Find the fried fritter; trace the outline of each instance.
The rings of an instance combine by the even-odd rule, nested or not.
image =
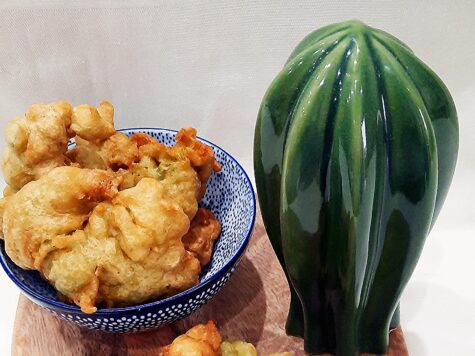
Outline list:
[[[218,350],[221,343],[221,337],[213,321],[208,321],[208,323],[198,325],[188,330],[185,334],[178,337],[169,345],[163,348],[158,356],[218,356]]]
[[[185,246],[186,250],[191,252],[194,256],[198,258],[202,266],[207,265],[210,261],[214,242],[218,237],[221,231],[221,225],[212,212],[203,208],[199,208],[194,218],[191,222],[190,228],[182,240]]]
[[[81,168],[92,168],[117,171],[119,168],[128,169],[135,162],[139,159],[137,146],[131,144],[129,138],[124,134],[120,133],[116,133],[98,145],[95,144],[76,136],[75,141],[76,147],[69,151],[68,154],[72,162],[78,163]]]
[[[196,130],[192,128],[186,128],[177,133],[175,146],[168,147],[158,142],[153,138],[143,133],[138,133],[129,138],[124,134],[116,133],[113,124],[113,106],[107,102],[102,102],[98,109],[88,105],[81,105],[73,109],[71,130],[76,133],[76,147],[67,154],[72,161],[84,168],[110,169],[114,171],[119,171],[125,177],[120,189],[126,189],[134,186],[144,177],[156,178],[166,187],[167,194],[177,200],[189,218],[192,219],[196,213],[198,206],[197,202],[202,198],[205,192],[207,180],[213,171],[219,171],[220,167],[214,157],[214,153],[211,147],[203,143],[196,138]]]
[[[164,186],[169,197],[174,199],[182,208],[191,221],[195,215],[198,208],[198,199],[200,187],[200,180],[197,172],[192,166],[188,158],[184,156],[175,155],[172,149],[158,142],[150,136],[140,133],[132,136],[131,141],[137,144],[139,151],[140,161],[132,166],[125,174],[124,180],[129,186],[136,184],[144,177],[151,177],[161,182]]]
[[[114,112],[113,106],[108,101],[102,101],[97,109],[90,105],[85,104],[77,106],[73,108],[71,130],[78,136],[85,140],[95,143],[99,143],[104,141],[114,134],[116,133],[113,120]]]
[[[5,240],[9,256],[21,267],[38,269],[49,282],[61,293],[75,302],[87,313],[95,312],[96,304],[102,302],[109,306],[121,306],[139,303],[150,299],[171,295],[190,287],[198,282],[200,267],[199,261],[185,249],[181,239],[189,227],[189,220],[179,205],[166,197],[163,186],[156,180],[148,178],[143,179],[134,187],[117,193],[118,177],[103,170],[90,170],[71,167],[59,167],[23,188],[7,202],[4,214]]]
[[[130,140],[138,145],[140,161],[131,168],[125,181],[129,185],[133,185],[143,177],[152,177],[160,181],[166,186],[170,196],[178,199],[180,204],[190,219],[194,217],[198,208],[197,202],[204,196],[208,179],[212,173],[220,171],[220,165],[215,159],[212,148],[198,140],[195,128],[184,128],[177,133],[176,139],[177,143],[173,146],[167,147],[144,133],[139,133],[132,136]]]
[[[206,182],[213,170],[219,170],[219,164],[215,161],[212,149],[208,146],[196,140],[196,130],[189,128],[181,130],[177,135],[177,145],[170,147],[161,144],[151,137],[143,133],[138,133],[129,138],[124,134],[116,133],[112,123],[113,107],[107,102],[103,102],[97,110],[93,107],[88,105],[81,105],[73,109],[71,130],[76,133],[76,147],[67,154],[71,160],[84,168],[110,169],[116,171],[123,168],[124,182],[120,189],[131,188],[143,177],[151,177],[159,180],[167,187],[168,194],[179,200],[180,204],[191,220],[197,212],[197,202],[202,196],[206,188]],[[107,119],[102,117],[101,109],[109,108]]]
[[[198,209],[198,198],[200,183],[196,172],[187,160],[177,160],[172,157],[164,157],[160,162],[158,169],[158,179],[166,188],[167,193],[169,197],[173,197],[186,213],[190,220],[194,217]]]
[[[0,239],[3,239],[3,215],[6,203],[10,196],[12,196],[18,191],[14,189],[11,186],[7,185],[4,189],[3,193],[4,197],[0,199]]]
[[[103,302],[109,307],[130,305],[174,294],[195,285],[198,281],[200,266],[198,260],[185,250],[181,239],[189,227],[189,220],[177,203],[166,198],[163,186],[154,179],[144,178],[135,187],[119,192],[112,201],[99,204],[93,211],[84,230],[78,230],[68,236],[60,236],[53,242],[62,247],[47,256],[39,268],[47,279],[63,294],[73,300],[86,313],[94,312],[97,304]]]
[[[7,145],[3,158],[2,169],[5,180],[13,189],[18,190],[27,183],[40,177],[56,167],[64,165],[67,160],[65,155],[69,139],[71,135],[70,131],[72,108],[70,104],[62,101],[46,104],[36,104],[29,107],[25,115],[16,117],[6,125],[5,136]]]
[[[130,138],[116,131],[113,124],[114,108],[104,100],[97,109],[89,105],[71,106],[64,102],[32,105],[25,117],[14,119],[7,129],[8,146],[3,165],[4,175],[10,179],[0,203],[0,236],[3,232],[7,253],[16,264],[25,269],[36,269],[55,287],[64,299],[74,302],[86,313],[94,313],[101,302],[108,307],[126,306],[176,294],[198,283],[201,266],[209,262],[214,242],[220,231],[220,225],[210,211],[198,211],[198,201],[203,194],[210,174],[219,168],[211,148],[197,140],[195,129],[185,129],[177,135],[177,144],[169,148],[146,134],[137,134]],[[74,137],[77,146],[72,150],[66,151],[69,137]]]
[[[1,198],[0,201],[0,239],[3,239],[3,215],[6,203],[6,198]]]
[[[129,138],[124,134],[116,132],[113,123],[114,108],[108,101],[103,101],[97,109],[89,105],[79,105],[73,109],[71,129],[76,135],[75,139],[76,147],[68,152],[68,155],[73,162],[77,163],[83,168],[111,169],[115,171],[121,168],[127,169],[135,162],[139,160],[137,145],[131,142]]]
[[[204,196],[206,189],[208,179],[213,172],[218,172],[222,169],[220,165],[215,159],[213,149],[209,146],[197,139],[197,131],[193,128],[190,127],[181,129],[177,134],[176,138],[177,144],[171,148],[175,155],[180,156],[185,155],[190,161],[192,166],[197,170],[201,184],[198,199],[199,200]]]
[[[36,269],[44,255],[50,248],[55,249],[53,239],[60,235],[68,236],[83,226],[92,210],[100,201],[112,198],[117,192],[117,187],[121,180],[111,173],[101,170],[87,170],[66,166],[55,168],[35,181],[28,184],[15,194],[9,197],[5,203],[3,217],[3,229],[6,246],[6,251],[12,260],[22,268],[31,269]]]

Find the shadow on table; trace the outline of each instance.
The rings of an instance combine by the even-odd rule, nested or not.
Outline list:
[[[181,328],[177,331],[182,332],[196,324],[205,322],[210,319],[215,321],[222,335],[227,339],[240,338],[245,338],[247,342],[256,343],[261,337],[263,330],[267,311],[266,299],[262,281],[256,267],[248,257],[244,256],[239,264],[230,280],[215,297],[193,315],[177,324]]]

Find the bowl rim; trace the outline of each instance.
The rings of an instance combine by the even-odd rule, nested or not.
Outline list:
[[[78,306],[56,301],[42,295],[31,289],[18,279],[10,269],[6,260],[7,255],[3,248],[0,248],[0,263],[8,276],[22,292],[39,303],[39,304],[54,310],[59,309],[76,314],[82,314],[89,317],[111,316],[113,314],[123,312],[132,312],[159,306],[165,306],[179,300],[188,295],[198,291],[216,282],[240,260],[248,244],[254,228],[256,213],[256,201],[254,189],[251,181],[247,173],[238,161],[230,154],[219,146],[201,137],[196,137],[200,140],[221,151],[234,162],[244,175],[245,180],[251,192],[252,208],[252,219],[245,237],[242,241],[237,250],[226,263],[226,264],[203,282],[167,298],[133,306],[116,308],[106,308],[98,309],[95,313],[89,314],[83,313]],[[138,131],[142,132],[147,130],[152,131],[163,131],[176,134],[179,131],[173,129],[146,127],[119,128],[116,132]]]

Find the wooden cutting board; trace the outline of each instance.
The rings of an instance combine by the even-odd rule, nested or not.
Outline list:
[[[72,355],[76,356],[83,355],[158,355],[159,349],[197,323],[203,323],[210,319],[215,320],[224,339],[236,339],[245,340],[256,345],[259,354],[281,351],[291,351],[298,355],[304,355],[302,339],[286,336],[283,328],[286,318],[289,301],[289,290],[282,270],[273,252],[263,227],[262,219],[259,213],[250,245],[231,279],[214,298],[199,310],[188,318],[153,331],[130,334],[116,334],[87,330],[58,318],[21,296],[18,305],[12,343],[12,355],[30,356],[41,355]],[[389,356],[404,356],[408,354],[401,329],[391,333]]]

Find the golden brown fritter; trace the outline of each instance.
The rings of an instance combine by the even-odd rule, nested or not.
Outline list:
[[[100,144],[95,144],[76,136],[75,141],[76,147],[66,153],[71,161],[78,164],[82,168],[94,168],[107,170],[108,169],[115,171],[119,169],[129,169],[133,164],[139,160],[138,151],[137,147],[131,143],[129,139],[125,134],[120,133],[116,133]]]
[[[110,103],[103,101],[97,109],[89,105],[72,106],[63,102],[33,105],[24,118],[16,118],[7,132],[9,143],[3,168],[12,183],[4,190],[4,198],[0,200],[0,236],[3,231],[7,253],[16,264],[25,269],[37,269],[59,292],[64,298],[77,304],[85,313],[94,313],[101,302],[108,307],[130,305],[175,294],[197,284],[201,266],[209,262],[213,245],[221,227],[211,212],[201,210],[193,221],[193,230],[188,233],[191,221],[197,213],[199,200],[213,167],[218,167],[212,149],[196,140],[196,131],[192,129],[172,147],[167,147],[146,134],[137,134],[130,138],[115,131],[113,124],[114,109]],[[75,135],[76,148],[66,152],[68,138]],[[52,150],[48,153],[40,142]]]
[[[124,179],[124,184],[130,186],[134,184],[143,177],[151,177],[160,181],[166,186],[170,196],[176,198],[190,219],[194,217],[198,208],[197,202],[204,196],[208,179],[212,173],[220,171],[220,165],[215,159],[212,148],[198,140],[195,128],[184,128],[177,133],[175,145],[170,147],[165,146],[146,134],[139,133],[132,136],[130,140],[138,145],[140,161],[132,166]]]
[[[197,203],[205,193],[207,180],[213,171],[219,171],[220,167],[214,157],[214,153],[211,147],[196,139],[196,130],[192,128],[184,128],[177,134],[176,145],[168,147],[158,142],[153,138],[143,133],[138,133],[129,138],[125,135],[120,133],[114,133],[113,120],[113,106],[107,102],[103,102],[97,110],[93,106],[83,105],[74,108],[72,130],[78,135],[75,137],[76,147],[67,154],[71,160],[84,168],[110,169],[114,171],[120,171],[124,179],[120,189],[125,189],[135,186],[144,176],[159,180],[166,188],[167,194],[177,200],[190,219],[194,217],[198,207]],[[106,112],[108,116],[104,118],[102,112]]]
[[[5,237],[7,252],[14,262],[24,268],[36,268],[61,293],[76,303],[87,313],[95,312],[97,303],[105,302],[109,306],[125,306],[177,293],[197,283],[200,270],[199,261],[185,249],[181,239],[189,227],[189,220],[179,205],[165,196],[164,188],[158,181],[148,178],[143,179],[134,187],[117,193],[118,179],[114,174],[101,170],[91,170],[72,167],[59,167],[23,188],[7,202],[4,214]],[[105,200],[98,204],[98,200]]]
[[[192,166],[197,170],[201,184],[198,199],[200,199],[204,196],[208,179],[213,172],[219,172],[222,168],[215,159],[213,149],[209,146],[197,139],[197,134],[196,129],[190,127],[179,130],[176,137],[177,144],[171,148],[176,156],[186,156],[190,161]]]
[[[5,197],[0,199],[0,239],[3,239],[3,215],[6,203],[6,199]]]
[[[197,202],[202,196],[206,188],[206,183],[213,168],[219,171],[219,166],[214,158],[214,153],[210,147],[196,140],[196,130],[190,128],[181,130],[177,135],[177,144],[171,147],[167,147],[144,133],[135,134],[130,138],[121,133],[115,133],[111,115],[110,121],[103,118],[100,113],[100,109],[106,105],[113,114],[113,108],[109,103],[103,102],[97,110],[93,107],[88,105],[82,105],[74,108],[71,129],[78,135],[75,137],[76,147],[68,153],[71,161],[85,168],[109,169],[115,171],[121,170],[124,181],[119,189],[126,189],[134,186],[144,177],[156,178],[166,187],[167,194],[177,200],[190,219],[195,216],[198,206]]]
[[[156,179],[144,178],[135,187],[119,192],[113,200],[101,203],[94,209],[84,230],[78,230],[68,236],[58,236],[54,243],[62,247],[45,257],[39,269],[58,291],[78,304],[85,313],[95,312],[97,304],[103,302],[109,307],[130,305],[174,294],[195,285],[198,281],[200,265],[197,259],[185,249],[181,239],[189,227],[189,220],[177,203],[166,198],[163,186]]]
[[[116,132],[113,120],[114,110],[112,105],[106,101],[102,101],[97,109],[90,105],[85,104],[77,106],[73,108],[72,117],[71,130],[78,136],[87,141],[98,144],[106,140]]]
[[[166,188],[168,196],[173,198],[182,208],[189,218],[191,220],[195,215],[198,209],[198,198],[200,183],[195,170],[191,166],[189,161],[185,160],[177,160],[172,157],[164,157],[160,162],[158,169],[158,179]]]
[[[35,104],[29,107],[25,115],[16,117],[7,124],[5,134],[7,146],[4,153],[2,165],[2,169],[5,180],[13,189],[18,190],[27,183],[40,177],[56,167],[64,165],[67,159],[65,155],[68,142],[71,136],[70,131],[72,108],[70,104],[62,101],[46,104]]]
[[[208,321],[208,324],[200,324],[190,329],[184,334],[178,337],[169,345],[163,348],[158,356],[218,356],[218,350],[221,343],[221,337],[213,321]]]
[[[139,151],[140,161],[132,166],[129,170],[125,171],[124,182],[127,186],[133,186],[144,177],[151,177],[161,182],[164,186],[169,197],[178,202],[189,218],[191,220],[196,214],[198,207],[200,184],[198,173],[192,166],[187,157],[176,155],[172,149],[158,142],[150,136],[140,133],[132,136],[131,141],[137,144]]]
[[[76,147],[67,153],[70,159],[84,168],[111,169],[115,171],[121,168],[127,169],[135,162],[139,159],[137,145],[131,142],[129,138],[124,134],[116,132],[113,122],[114,108],[108,101],[103,101],[97,109],[89,105],[80,105],[73,108],[71,129],[76,135],[75,139]]]
[[[55,247],[51,243],[52,239],[59,235],[68,235],[81,228],[98,202],[113,197],[117,192],[117,186],[121,181],[112,174],[101,170],[85,170],[73,167],[64,166],[55,168],[37,180],[26,185],[18,192],[6,200],[3,216],[3,229],[6,246],[6,251],[11,259],[22,268],[34,269],[41,260],[46,249]]]
[[[4,188],[4,189],[3,193],[4,197],[0,199],[0,239],[3,239],[3,215],[6,203],[9,198],[15,194],[16,194],[17,190],[8,185]]]
[[[199,208],[194,218],[191,222],[190,228],[182,240],[185,246],[186,250],[191,252],[194,256],[198,258],[202,266],[207,265],[210,261],[214,242],[218,237],[221,231],[221,225],[212,212],[203,208]]]

